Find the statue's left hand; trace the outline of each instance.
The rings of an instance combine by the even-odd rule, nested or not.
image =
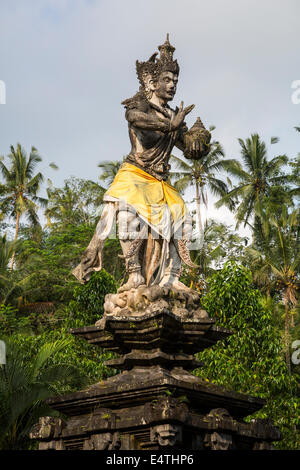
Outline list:
[[[208,154],[211,148],[209,141],[210,140],[208,136],[206,137],[208,138],[202,138],[205,136],[193,136],[191,139],[191,136],[187,136],[189,137],[185,139],[185,149],[184,154],[186,158],[196,160]]]

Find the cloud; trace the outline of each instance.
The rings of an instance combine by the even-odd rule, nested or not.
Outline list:
[[[257,0],[212,0],[208,2],[196,0],[150,0],[146,2],[138,0],[95,0],[91,1],[77,0],[11,0],[1,4],[0,33],[0,79],[6,83],[6,105],[0,107],[0,154],[8,154],[9,146],[19,141],[28,149],[35,144],[45,161],[45,169],[52,160],[60,166],[60,172],[54,176],[57,185],[70,175],[96,179],[100,160],[118,160],[129,151],[127,127],[120,101],[134,94],[138,87],[135,72],[135,60],[147,59],[163,41],[167,31],[176,48],[175,54],[181,66],[180,81],[174,106],[183,99],[186,104],[195,103],[196,107],[187,119],[190,126],[199,114],[207,125],[216,124],[215,137],[223,143],[228,157],[238,156],[237,137],[246,137],[257,131],[267,140],[273,135],[279,135],[282,139],[275,150],[295,155],[299,146],[299,139],[292,126],[299,124],[299,107],[291,102],[291,83],[300,78],[298,52],[300,4],[298,0],[266,0],[262,2]]]

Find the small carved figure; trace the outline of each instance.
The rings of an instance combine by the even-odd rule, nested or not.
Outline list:
[[[232,444],[232,438],[230,435],[222,433],[215,432],[207,434],[206,435],[204,439],[204,447],[210,450],[228,450],[231,448]]]
[[[119,450],[121,443],[120,436],[119,432],[111,433],[107,432],[109,433],[96,434],[92,435],[89,439],[85,441],[83,449],[86,450]]]
[[[157,425],[151,428],[150,438],[152,442],[157,442],[161,447],[170,446],[174,446],[182,441],[182,430],[181,426],[176,425],[172,424],[160,424],[162,425]]]
[[[188,408],[186,404],[179,401],[175,398],[171,397],[167,397],[165,398],[161,398],[157,401],[150,402],[145,405],[145,417],[148,422],[153,422],[161,420],[172,419],[172,420],[176,419],[184,423],[188,415]]]

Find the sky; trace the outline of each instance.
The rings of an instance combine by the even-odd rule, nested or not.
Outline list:
[[[102,160],[119,160],[130,151],[127,126],[121,101],[133,95],[138,89],[135,67],[135,60],[147,60],[165,40],[166,33],[170,33],[170,42],[177,48],[174,54],[180,65],[179,85],[172,106],[184,101],[185,105],[195,103],[195,108],[185,119],[190,127],[199,115],[206,126],[216,126],[213,136],[223,145],[227,158],[240,158],[238,138],[246,138],[257,131],[268,144],[272,136],[280,137],[280,143],[268,147],[269,158],[284,152],[293,158],[300,150],[299,136],[294,129],[300,122],[300,64],[299,56],[300,36],[300,4],[297,0],[135,0],[0,0],[0,82],[5,84],[7,104],[0,104],[0,155],[7,155],[11,144],[19,142],[28,152],[33,144],[44,159],[39,169],[59,187],[71,175],[96,181],[100,172],[97,166]],[[234,223],[232,215],[225,209],[214,209],[214,199],[210,194],[207,217],[215,217],[219,220]],[[59,172],[48,168],[51,161],[59,165]],[[191,200],[193,188],[186,198]]]

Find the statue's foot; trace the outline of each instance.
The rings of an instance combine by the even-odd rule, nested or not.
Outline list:
[[[119,288],[117,292],[119,293],[130,290],[130,289],[139,287],[141,285],[145,285],[145,280],[143,276],[139,273],[133,273],[129,275],[129,278],[127,282]]]
[[[167,287],[171,289],[177,290],[181,290],[189,292],[193,291],[185,285],[177,279],[179,278],[171,278],[169,277],[165,279],[163,278],[159,284],[160,287]]]

